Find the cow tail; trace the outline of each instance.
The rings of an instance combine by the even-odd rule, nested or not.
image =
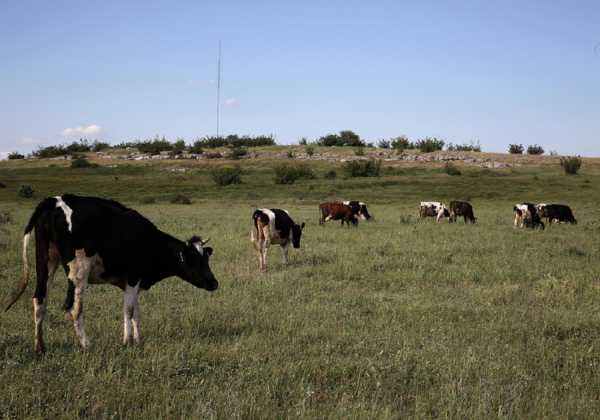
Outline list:
[[[256,209],[252,216],[253,223],[253,227],[251,231],[251,242],[255,242],[258,238],[258,231],[257,220],[259,215],[259,211],[257,210]]]
[[[47,211],[53,209],[56,205],[56,199],[52,198],[46,198],[37,206],[28,223],[25,229],[24,234],[22,248],[22,276],[13,292],[5,309],[7,312],[12,306],[21,296],[27,287],[29,280],[30,269],[29,268],[29,262],[27,252],[33,229],[41,216]]]

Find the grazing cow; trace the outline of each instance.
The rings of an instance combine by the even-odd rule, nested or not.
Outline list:
[[[419,209],[419,218],[436,217],[436,222],[438,222],[444,217],[449,217],[450,213],[444,204],[439,202],[421,202]]]
[[[457,217],[463,216],[465,223],[475,223],[476,219],[474,215],[472,206],[470,203],[463,201],[451,201],[449,204],[449,209],[450,213],[449,220],[450,223],[456,222]]]
[[[514,227],[518,227],[539,228],[543,230],[545,227],[544,223],[541,220],[535,205],[531,203],[518,203],[513,207],[514,217]]]
[[[45,352],[42,327],[46,308],[47,281],[53,278],[59,265],[63,266],[68,278],[68,288],[65,309],[70,315],[82,349],[88,349],[89,342],[84,330],[83,315],[83,294],[88,284],[111,284],[124,290],[124,327],[123,344],[131,343],[133,330],[133,341],[140,342],[140,316],[138,304],[138,293],[142,290],[147,290],[162,279],[172,276],[177,276],[197,287],[212,291],[218,289],[218,283],[209,266],[209,258],[212,254],[212,248],[205,246],[206,242],[195,236],[186,242],[177,239],[161,231],[147,219],[137,212],[111,200],[73,195],[64,195],[45,199],[38,204],[25,229],[22,254],[23,262],[23,276],[6,309],[10,308],[23,293],[28,283],[29,273],[27,249],[31,234],[35,229],[37,283],[33,299],[35,330],[35,351]]]
[[[252,217],[253,221],[253,226],[251,234],[251,240],[254,244],[259,256],[259,267],[261,271],[266,271],[267,267],[267,253],[268,249],[271,244],[279,244],[283,252],[284,263],[288,264],[288,248],[291,241],[294,248],[300,248],[300,241],[303,229],[306,224],[297,225],[291,218],[286,210],[278,209],[268,209],[264,208],[255,210]]]
[[[351,222],[354,226],[358,226],[358,220],[357,216],[349,205],[338,202],[324,202],[319,205],[320,212],[321,216],[319,222],[320,226],[321,225],[330,220],[341,220],[342,227],[345,221],[348,227]]]
[[[558,204],[538,204],[536,207],[539,214],[540,218],[546,218],[549,224],[562,222],[566,223],[577,224],[577,222],[574,216],[570,207],[566,205]]]
[[[369,221],[372,217],[369,213],[367,207],[367,206],[364,202],[354,201],[343,201],[342,203],[350,207],[355,215],[357,215],[360,219]]]

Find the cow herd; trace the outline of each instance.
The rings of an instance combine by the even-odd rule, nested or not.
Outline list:
[[[210,291],[218,289],[218,283],[209,266],[209,259],[214,250],[206,245],[208,241],[195,236],[186,241],[181,241],[162,231],[138,212],[112,200],[66,194],[62,196],[46,198],[35,209],[25,229],[22,250],[23,273],[20,281],[6,308],[7,311],[24,292],[29,280],[28,245],[33,230],[36,237],[36,287],[33,298],[35,351],[45,352],[42,326],[45,314],[48,281],[52,279],[58,267],[62,266],[68,278],[68,287],[64,308],[73,322],[76,335],[82,348],[90,346],[83,326],[83,295],[88,284],[111,284],[123,289],[123,343],[139,342],[141,338],[138,295],[141,290],[147,290],[164,278],[176,276],[197,287]],[[267,251],[271,244],[279,244],[282,249],[284,262],[288,263],[288,249],[290,245],[298,249],[305,223],[296,224],[287,210],[262,208],[254,211],[252,217],[251,239],[258,254],[260,271],[267,271]],[[567,205],[520,203],[514,206],[514,227],[544,228],[543,218],[549,223],[578,223]],[[333,201],[319,204],[319,225],[334,220],[340,220],[342,224],[357,226],[360,220],[374,219],[363,201]],[[448,206],[440,202],[425,201],[420,203],[418,214],[420,219],[435,217],[437,222],[446,217],[451,224],[461,216],[465,223],[476,223],[472,205],[465,201],[451,201]]]

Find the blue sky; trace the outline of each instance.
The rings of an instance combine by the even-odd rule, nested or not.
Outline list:
[[[215,133],[216,63],[218,41],[222,40],[221,132],[245,134],[274,134],[280,143],[293,143],[303,136],[311,138],[349,128],[369,141],[406,134],[412,139],[435,135],[453,143],[480,141],[485,151],[505,151],[508,143],[538,144],[560,153],[600,156],[600,1],[439,1],[403,2],[399,1],[257,2],[50,1],[2,0],[0,7],[0,152],[30,151],[40,145],[61,143],[84,137],[116,142],[163,135],[170,139],[182,137],[188,140]]]

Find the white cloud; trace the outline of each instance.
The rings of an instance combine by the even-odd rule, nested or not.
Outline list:
[[[4,152],[0,151],[0,160],[2,160],[7,159],[8,155],[11,152]]]
[[[236,98],[229,98],[224,101],[225,106],[231,107],[235,107],[239,106],[240,103],[238,99]]]
[[[99,135],[102,131],[101,127],[95,124],[90,124],[92,125],[74,127],[72,128],[65,128],[62,132],[63,137],[76,137],[95,136]]]

